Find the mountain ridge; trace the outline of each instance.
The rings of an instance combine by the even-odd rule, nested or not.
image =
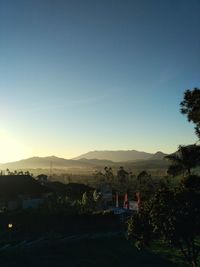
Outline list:
[[[167,154],[164,153],[160,151],[158,151],[155,153],[150,153],[142,151],[132,150],[115,150],[117,151],[111,150],[104,150],[100,151],[94,150],[81,155],[72,159],[77,160],[79,160],[83,158],[86,159],[90,160],[93,159],[106,160],[110,160],[114,162],[134,161],[142,160],[163,159]]]
[[[120,163],[126,163],[142,161],[155,160],[162,160],[165,155],[164,153],[159,151],[154,154],[152,153],[142,152],[134,150],[121,150],[119,151],[92,151],[75,158],[71,159],[67,159],[54,156],[50,156],[42,157],[35,156],[30,158],[24,159],[17,161],[5,163],[0,164],[0,168],[5,170],[6,169],[28,169],[47,168],[45,169],[54,168],[85,168],[83,169],[89,168],[93,168],[99,166],[114,165]],[[102,158],[105,156],[105,152],[107,158]]]
[[[97,165],[113,164],[112,163],[114,162],[102,160],[91,160],[83,159],[79,160],[67,159],[54,156],[40,157],[36,156],[30,158],[24,159],[17,161],[5,163],[0,164],[0,168],[5,170],[6,169],[13,169],[11,170],[18,169],[32,169],[40,168],[44,169],[55,168],[84,168],[93,167]]]

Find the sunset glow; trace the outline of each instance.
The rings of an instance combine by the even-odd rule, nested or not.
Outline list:
[[[175,151],[178,145],[196,142],[193,127],[179,111],[179,105],[185,90],[199,85],[199,44],[200,39],[199,30],[200,23],[199,18],[200,6],[198,1],[178,1],[177,6],[171,1],[155,1],[154,5],[147,1],[127,1],[125,5],[118,1],[77,1],[58,1],[55,8],[53,1],[30,1],[30,6],[26,1],[1,1],[1,9],[6,12],[1,12],[1,39],[0,88],[2,103],[0,116],[3,129],[1,136],[0,163],[31,156],[54,155],[70,158],[92,150],[106,150],[135,149],[150,152],[162,151],[168,153]]]

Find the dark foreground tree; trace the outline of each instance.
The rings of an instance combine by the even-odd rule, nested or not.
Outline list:
[[[155,185],[152,179],[151,174],[150,174],[146,171],[141,171],[137,176],[137,183],[136,187],[138,192],[140,192],[140,194],[142,201],[147,201],[145,200],[150,199],[155,192]]]
[[[178,151],[172,154],[166,156],[165,158],[171,161],[172,163],[168,170],[168,174],[172,174],[174,176],[180,174],[185,174],[187,175],[191,173],[191,169],[197,167],[199,164],[200,166],[200,146],[195,144],[191,144],[193,145],[183,146],[179,146]]]
[[[152,241],[163,239],[169,246],[171,246],[179,250],[182,255],[189,266],[194,267],[198,267],[198,258],[200,250],[200,246],[197,241],[200,236],[200,194],[199,192],[182,187],[179,189],[171,190],[167,189],[163,189],[157,192],[152,200],[142,206],[139,212],[130,219],[128,223],[128,235],[129,239],[133,240],[135,244],[138,248],[147,247],[151,245]]]
[[[180,173],[184,173],[183,172],[182,166],[181,166],[177,164],[172,164],[174,165],[170,165],[168,168],[167,173],[168,175],[173,177],[178,176]]]
[[[200,177],[198,175],[194,175],[194,174],[183,178],[181,182],[184,187],[191,190],[195,190],[200,191]]]
[[[196,88],[192,89],[194,90],[186,90],[185,92],[183,101],[180,103],[181,109],[181,113],[186,115],[188,119],[189,123],[191,121],[196,125],[195,130],[198,137],[199,139],[200,137],[200,89]]]

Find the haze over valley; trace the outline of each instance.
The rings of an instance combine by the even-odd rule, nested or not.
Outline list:
[[[25,169],[44,168],[42,169],[50,168],[51,163],[53,168],[85,168],[89,168],[108,165],[112,165],[112,166],[126,163],[139,162],[152,160],[150,161],[158,160],[162,161],[167,154],[160,152],[156,152],[155,154],[151,153],[141,152],[135,150],[131,150],[125,151],[119,150],[121,151],[93,151],[79,156],[73,159],[68,159],[60,158],[55,156],[39,157],[34,157],[14,162],[5,163],[0,165],[1,169]]]
[[[96,180],[95,175],[99,172],[104,172],[105,167],[113,168],[112,169],[115,176],[122,165],[127,171],[132,173],[136,175],[143,170],[145,170],[152,174],[155,177],[164,176],[170,163],[164,158],[165,154],[161,152],[151,153],[141,152],[134,150],[130,150],[128,151],[92,151],[87,153],[80,156],[75,159],[68,159],[60,158],[55,156],[39,157],[33,157],[21,160],[14,162],[5,163],[0,165],[0,169],[3,173],[7,173],[7,170],[12,173],[17,172],[24,172],[28,171],[36,176],[42,173],[46,174],[51,177],[50,179],[55,181],[58,180],[66,183],[69,180],[65,177],[71,177],[69,181],[76,182],[80,181],[86,182],[88,178],[91,184]]]

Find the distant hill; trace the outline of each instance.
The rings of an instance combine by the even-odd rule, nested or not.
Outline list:
[[[50,169],[50,167],[58,169],[67,168],[88,168],[92,169],[96,166],[104,166],[110,164],[112,164],[112,162],[104,160],[92,160],[84,159],[78,160],[66,159],[53,156],[48,156],[50,157],[34,157],[17,161],[13,162],[5,163],[0,165],[0,168],[5,170],[7,168],[11,170],[28,169],[35,169],[39,168],[44,169]]]
[[[38,173],[40,169],[50,170],[51,166],[55,173],[62,170],[65,172],[81,174],[86,173],[94,173],[94,171],[99,171],[103,170],[105,166],[112,167],[115,173],[121,165],[130,170],[143,169],[166,169],[169,163],[162,158],[167,154],[160,152],[154,154],[132,150],[130,151],[98,151],[90,152],[79,157],[75,159],[66,159],[53,156],[45,157],[34,157],[13,162],[5,163],[0,165],[0,170],[6,170],[7,168],[11,171],[18,170],[27,170]],[[108,159],[101,159],[105,157]]]
[[[163,160],[165,156],[166,156],[168,155],[162,152],[159,151],[154,154],[152,156],[149,160]]]
[[[151,153],[144,152],[133,150],[124,150],[119,151],[92,151],[74,158],[76,160],[85,159],[92,160],[96,159],[97,160],[107,160],[115,162],[137,161],[140,160],[162,160],[165,155],[167,155],[162,152],[156,152],[155,154]]]

